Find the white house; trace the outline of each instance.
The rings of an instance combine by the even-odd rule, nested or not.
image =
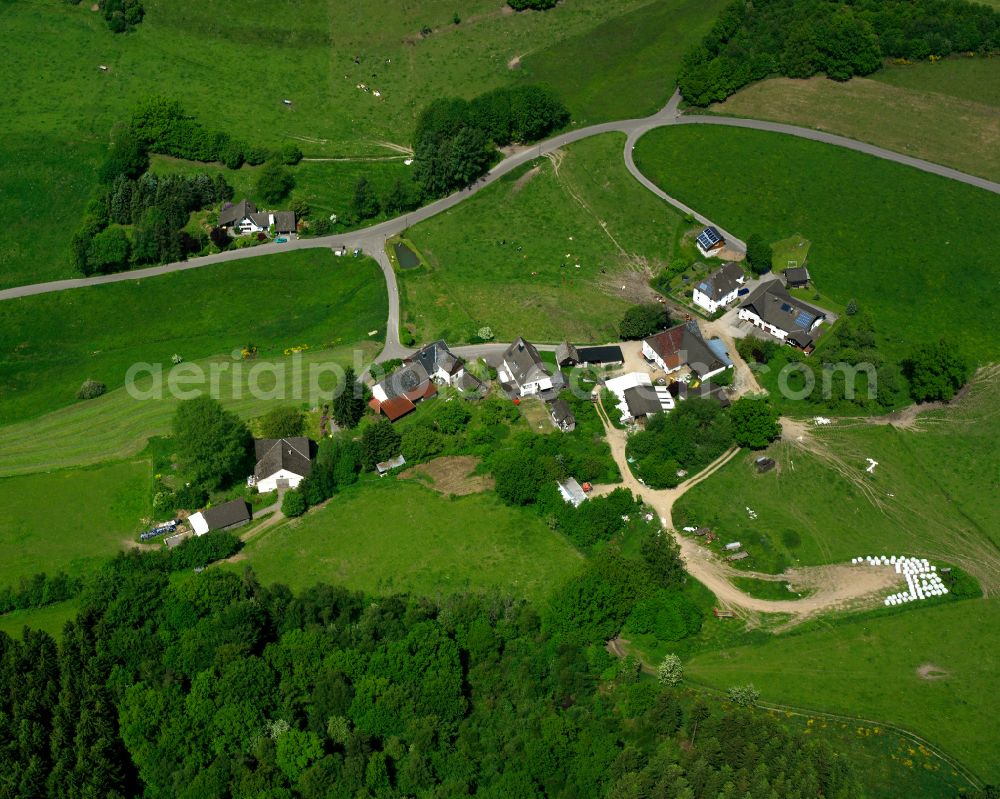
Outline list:
[[[702,336],[697,321],[692,320],[648,337],[643,341],[642,352],[644,358],[668,374],[676,371],[687,365],[702,381],[725,370],[733,365],[721,341],[706,342]]]
[[[825,312],[798,299],[791,296],[778,278],[762,284],[739,305],[738,317],[749,322],[768,333],[780,341],[798,347],[807,352],[811,352],[814,346],[814,336],[816,329],[825,319]]]
[[[245,199],[238,204],[225,206],[220,212],[219,219],[219,226],[230,230],[237,235],[248,235],[253,233],[267,232],[272,226],[276,233],[293,233],[296,229],[295,216],[293,211],[273,211],[259,212],[254,203]]]
[[[463,359],[451,352],[444,340],[439,340],[425,346],[412,355],[407,361],[411,363],[415,362],[421,364],[430,378],[438,383],[452,386],[464,391],[477,391],[483,389],[482,381],[466,369],[466,363]]]
[[[211,531],[232,529],[247,524],[251,519],[248,503],[243,500],[236,499],[198,512],[188,517],[188,522],[195,534],[201,536]]]
[[[504,353],[497,371],[499,380],[514,393],[523,397],[562,388],[564,384],[561,373],[556,371],[555,375],[548,373],[536,348],[520,336]]]
[[[255,453],[258,460],[254,471],[253,482],[261,494],[283,488],[297,488],[301,481],[311,473],[310,443],[308,438],[302,436],[278,439],[255,439]]]
[[[605,380],[605,388],[617,398],[616,407],[620,415],[620,421],[625,424],[659,413],[670,412],[675,406],[675,401],[665,386],[653,386],[650,376],[640,371]]]
[[[565,502],[571,504],[575,507],[579,507],[588,497],[576,479],[570,477],[557,482],[557,486],[561,496]]]
[[[745,278],[742,268],[736,262],[729,262],[713,272],[695,286],[692,297],[694,303],[711,314],[715,313],[737,299],[739,288],[743,285]]]

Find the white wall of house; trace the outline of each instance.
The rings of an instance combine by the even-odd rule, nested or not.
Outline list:
[[[642,347],[643,356],[648,360],[654,363],[667,374],[678,370],[683,367],[680,365],[674,367],[668,368],[665,362],[662,358],[648,343],[644,341]]]
[[[376,383],[372,388],[372,394],[373,398],[380,402],[384,402],[387,401],[388,397],[381,384]]]
[[[787,332],[765,322],[755,313],[748,309],[740,309],[738,313],[739,319],[749,321],[756,326],[766,331],[776,338],[783,342],[786,340]]]
[[[283,469],[274,474],[262,479],[258,480],[257,487],[259,493],[266,493],[277,490],[277,480],[287,480],[289,487],[293,489],[298,487],[304,477]]]
[[[258,225],[249,217],[245,217],[234,226],[239,230],[241,235],[247,235],[251,233],[261,232],[266,229]]]
[[[551,376],[541,380],[528,382],[520,386],[520,392],[522,396],[529,396],[544,391],[551,390],[553,386]]]
[[[723,372],[727,369],[732,367],[727,366],[723,366],[719,368],[712,371],[707,372],[701,375],[701,380],[706,380],[715,375],[719,374]]]
[[[738,295],[738,288],[725,295],[717,302],[712,299],[697,288],[693,289],[693,302],[697,305],[703,308],[712,314],[721,308],[736,300]]]

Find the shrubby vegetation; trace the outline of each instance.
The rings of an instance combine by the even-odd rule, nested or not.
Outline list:
[[[290,406],[277,406],[266,413],[258,421],[258,428],[261,438],[272,439],[300,436],[305,435],[305,416],[301,410]]]
[[[752,234],[747,241],[746,259],[752,271],[755,275],[759,276],[771,271],[772,267],[773,253],[773,249],[766,239],[758,234]]]
[[[243,421],[234,413],[224,410],[218,400],[205,396],[179,403],[173,419],[173,434],[177,442],[178,462],[182,474],[195,485],[210,490],[228,485],[249,473],[252,466],[252,436]]]
[[[762,449],[780,436],[781,430],[777,412],[766,397],[756,397],[744,396],[734,402],[728,411],[732,424],[735,443],[740,446],[755,449]]]
[[[100,381],[89,379],[82,383],[76,394],[77,399],[92,399],[103,395],[106,391],[106,385]]]
[[[355,797],[572,796],[581,799],[651,795],[730,797],[753,795],[854,797],[861,789],[848,761],[823,742],[791,734],[774,719],[746,710],[712,710],[680,691],[639,680],[634,659],[620,665],[599,647],[584,648],[548,632],[531,606],[500,596],[453,596],[438,601],[395,595],[375,602],[342,588],[320,585],[296,595],[281,585],[262,587],[248,570],[242,577],[216,569],[172,583],[162,557],[133,553],[111,562],[82,596],[82,609],[57,642],[45,633],[30,631],[19,642],[0,632],[0,684],[18,689],[0,692],[0,783],[5,793],[25,797],[248,796],[351,799]]]
[[[418,118],[414,139],[415,175],[427,197],[442,196],[455,189],[470,185],[487,171],[496,156],[496,147],[516,142],[537,141],[565,124],[570,117],[562,102],[548,90],[528,85],[496,89],[468,101],[457,98],[443,98],[433,101]]]
[[[141,0],[98,0],[98,5],[94,8],[99,9],[109,28],[112,32],[121,33],[134,29],[143,19],[145,11]],[[79,5],[82,0],[65,0],[72,5]]]
[[[983,5],[956,0],[861,0],[857,2],[810,0],[768,0],[751,4],[736,0],[724,10],[707,37],[685,55],[677,82],[687,102],[701,107],[724,99],[746,84],[776,74],[800,79],[821,73],[840,81],[877,71],[886,58],[919,60],[962,52],[995,53],[1000,46],[1000,13]]]
[[[917,402],[938,401],[949,401],[969,379],[971,370],[968,362],[953,343],[943,340],[917,346],[903,364],[904,373],[908,380],[910,396]]]
[[[621,337],[626,340],[636,340],[645,338],[669,327],[672,322],[665,306],[658,303],[645,304],[633,306],[626,311],[619,325],[619,332]]]
[[[682,402],[668,414],[656,414],[648,419],[646,429],[629,437],[627,448],[629,456],[635,459],[634,468],[635,474],[653,488],[673,487],[679,484],[685,477],[677,472],[696,473],[725,452],[734,442],[734,427],[729,415],[713,399],[691,398]]]

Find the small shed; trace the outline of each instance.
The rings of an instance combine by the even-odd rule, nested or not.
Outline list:
[[[699,536],[705,536],[711,532],[710,528],[706,527],[699,527],[694,531],[694,535]]]
[[[557,399],[549,404],[550,415],[555,426],[560,430],[564,432],[572,432],[575,428],[576,419],[568,403],[562,399]]]
[[[763,473],[767,472],[775,468],[776,464],[774,459],[762,456],[755,459],[755,464],[758,472]]]
[[[741,547],[741,543],[737,541],[733,541],[724,545],[724,549],[728,551],[738,551]]]
[[[380,477],[384,476],[391,471],[406,464],[405,458],[401,455],[396,457],[376,464],[376,470]]]
[[[588,497],[581,486],[574,478],[571,477],[557,482],[557,486],[564,501],[571,504],[575,507],[579,507]]]
[[[200,536],[212,531],[221,530],[227,530],[242,526],[250,522],[251,518],[250,508],[247,502],[241,499],[235,499],[193,514],[188,518],[188,522],[196,535]]]
[[[810,276],[807,268],[803,266],[798,267],[790,267],[784,270],[786,285],[790,288],[802,288],[807,287],[810,281]]]

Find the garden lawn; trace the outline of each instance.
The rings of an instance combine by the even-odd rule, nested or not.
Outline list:
[[[607,342],[618,339],[617,326],[631,299],[650,298],[647,269],[658,270],[674,253],[680,218],[669,206],[641,187],[626,171],[622,158],[623,136],[611,134],[575,143],[559,153],[505,177],[458,206],[411,229],[407,234],[429,265],[399,273],[405,322],[415,330],[418,341],[445,337],[451,344],[467,341],[483,326],[490,326],[498,341],[511,341],[520,335],[539,341]]]
[[[555,89],[565,101],[576,123],[583,125],[608,120],[646,116],[662,108],[671,96],[683,54],[707,33],[725,4],[724,0],[657,0],[525,56],[520,63],[520,77],[527,82],[542,83]]]
[[[6,223],[0,234],[0,288],[72,275],[68,247],[113,125],[127,118],[138,101],[157,91],[177,97],[200,120],[255,145],[273,147],[295,140],[309,157],[396,155],[384,142],[408,145],[417,113],[433,98],[448,95],[471,96],[518,79],[507,66],[511,58],[580,36],[643,5],[646,0],[573,0],[544,13],[508,14],[492,0],[462,2],[460,25],[454,24],[455,5],[438,0],[402,3],[393,0],[302,0],[284,14],[266,0],[246,0],[238,6],[224,0],[145,0],[146,17],[136,30],[122,36],[111,33],[89,3],[70,4],[59,0],[7,0],[0,9],[4,33],[0,72],[5,78],[4,113],[0,121],[0,215]],[[613,61],[613,68],[654,83],[645,90],[652,96],[664,93],[658,72],[648,69],[638,74],[625,58]],[[582,58],[575,49],[561,66],[562,74],[575,74]],[[342,188],[334,183],[316,206],[336,205]],[[613,98],[620,86],[609,82],[604,97]],[[357,88],[359,83],[380,91],[381,98]],[[253,90],[242,91],[249,71],[253,74]],[[714,16],[714,8],[705,8],[702,26]],[[701,17],[693,9],[684,18]]]
[[[1000,266],[981,246],[983,231],[994,229],[1000,216],[1000,195],[870,156],[821,143],[766,132],[711,126],[681,126],[653,130],[639,141],[635,152],[639,168],[666,191],[745,239],[756,232],[775,242],[797,232],[812,242],[808,267],[817,286],[843,304],[855,297],[860,308],[872,312],[889,356],[905,355],[915,343],[945,335],[970,356],[984,364],[1000,357],[1000,339],[994,321],[1000,313],[1000,296],[982,289],[1000,282]],[[971,311],[966,297],[977,296],[975,313]]]
[[[816,627],[800,633],[778,636],[764,643],[698,654],[684,665],[686,678],[722,689],[751,682],[760,690],[762,700],[896,724],[928,739],[992,784],[1000,780],[1000,761],[995,757],[996,711],[992,697],[1000,672],[995,654],[1000,644],[1000,601],[983,599],[923,607],[917,605]],[[907,753],[903,763],[916,770],[935,766],[935,761],[917,749]],[[936,679],[926,679],[917,671],[923,666],[933,666],[940,672]]]
[[[806,80],[776,78],[752,84],[721,103],[712,106],[711,111],[719,114],[763,119],[799,125],[839,134],[996,181],[1000,180],[1000,115],[996,106],[979,99],[966,99],[914,88],[907,88],[868,78],[856,78],[846,82],[836,82],[820,76]],[[993,69],[989,83],[1000,84],[1000,59],[983,60]]]
[[[683,495],[673,509],[676,526],[707,525],[720,534],[721,542],[739,540],[751,556],[737,565],[760,571],[779,572],[786,566],[829,564],[867,555],[911,555],[957,564],[976,576],[992,592],[1000,586],[1000,497],[996,490],[996,477],[1000,472],[1000,422],[995,410],[1000,402],[1000,381],[995,378],[977,381],[969,395],[952,408],[920,414],[915,431],[837,419],[831,427],[811,428],[803,445],[793,440],[773,445],[769,454],[777,460],[777,469],[761,475],[752,466],[756,453],[740,456]],[[872,474],[865,472],[869,456],[879,463]],[[756,512],[757,519],[751,519],[746,507]]]
[[[263,583],[281,582],[296,590],[321,582],[339,584],[377,594],[407,591],[434,597],[469,590],[498,590],[537,601],[583,567],[583,559],[568,541],[550,530],[533,511],[507,507],[491,492],[451,499],[411,481],[372,478],[335,496],[329,503],[250,542],[245,549],[246,560],[233,565],[241,569],[248,563]]]
[[[74,576],[90,571],[134,539],[141,526],[141,519],[150,512],[150,465],[145,460],[105,464],[92,468],[68,470],[0,479],[0,571],[0,584],[9,585],[39,572],[53,573],[60,570]]]
[[[158,363],[169,369],[175,353],[190,361],[229,353],[253,342],[261,359],[279,356],[288,348],[305,345],[313,349],[339,347],[365,340],[374,328],[383,338],[387,314],[385,283],[379,268],[372,260],[337,259],[329,250],[304,250],[222,264],[131,282],[122,282],[0,302],[0,425],[25,420],[78,402],[74,396],[83,381],[90,378],[104,382],[110,391],[123,385],[128,367],[137,362]]]

